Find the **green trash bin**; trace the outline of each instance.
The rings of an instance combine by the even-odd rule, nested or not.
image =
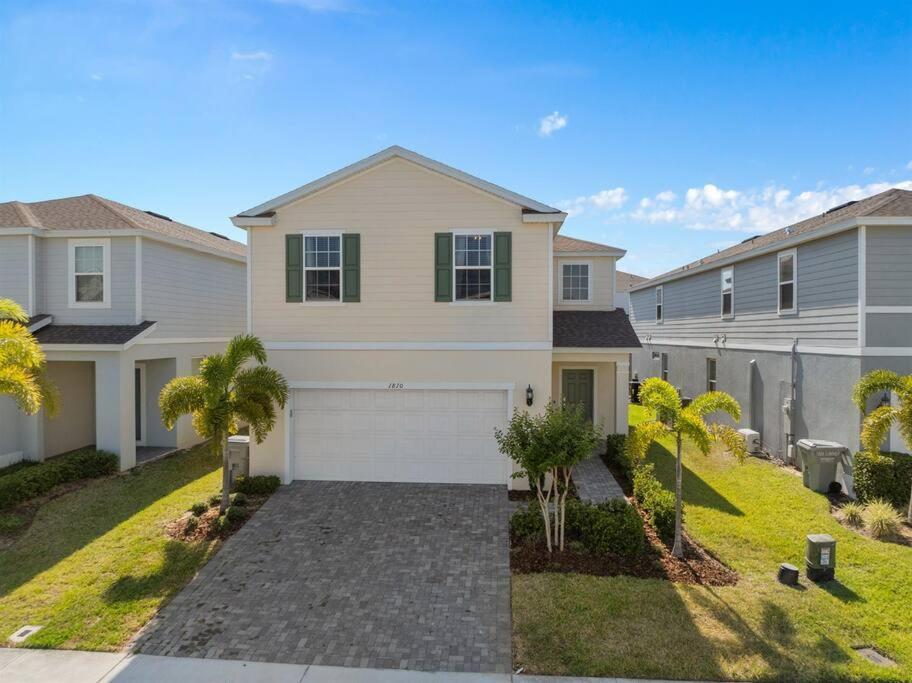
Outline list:
[[[808,578],[815,582],[832,581],[835,577],[836,555],[836,540],[828,534],[811,534],[806,537],[806,573]]]
[[[826,493],[832,483],[837,481],[837,466],[847,449],[841,444],[835,442],[812,439],[802,439],[797,442],[800,463],[803,475],[803,482],[806,487],[818,492]]]

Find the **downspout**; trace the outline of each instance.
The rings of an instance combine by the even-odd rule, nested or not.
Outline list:
[[[757,362],[755,358],[749,361],[748,392],[748,427],[751,429],[755,429],[756,420],[754,396],[755,396],[755,390],[754,386]]]
[[[787,450],[787,463],[796,464],[795,452],[794,423],[797,417],[797,351],[798,339],[794,337],[791,349],[790,360],[791,364],[790,373],[790,395],[784,408],[787,418],[786,422],[787,428],[786,436]]]

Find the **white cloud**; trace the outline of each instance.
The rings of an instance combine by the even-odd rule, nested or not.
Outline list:
[[[569,216],[579,215],[589,210],[604,211],[620,209],[628,199],[628,194],[622,186],[610,189],[605,189],[591,195],[578,197],[574,199],[557,202],[558,207],[567,212]]]
[[[676,193],[670,190],[666,190],[656,194],[655,199],[660,202],[665,203],[674,201],[677,197]]]
[[[876,170],[874,167],[868,166],[863,169],[863,175],[868,176],[872,175],[875,171]]]
[[[566,127],[568,123],[568,117],[559,113],[558,110],[542,118],[539,123],[539,128],[538,132],[541,137],[548,137],[556,131]]]
[[[263,50],[257,50],[259,51],[245,52],[240,52],[236,51],[232,52],[231,58],[236,61],[260,61],[267,62],[272,60],[272,54]]]
[[[912,161],[909,161],[906,166],[906,169],[911,170],[912,170]]]
[[[103,80],[103,78],[102,74],[98,73],[94,73],[90,75],[91,80],[95,81],[99,81]]]

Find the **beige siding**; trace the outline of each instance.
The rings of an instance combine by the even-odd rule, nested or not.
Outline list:
[[[48,377],[56,386],[60,392],[59,413],[53,418],[44,417],[45,457],[53,456],[95,443],[95,395],[94,364],[90,362],[49,362],[47,366]]]
[[[252,246],[253,332],[266,340],[311,341],[397,341],[548,342],[550,331],[547,284],[548,224],[523,224],[519,207],[401,159],[395,159],[279,210],[275,227],[250,229],[249,238]],[[434,233],[453,229],[472,229],[513,232],[512,302],[466,305],[434,302]],[[285,303],[284,235],[304,230],[327,230],[361,233],[361,302],[331,305]]]
[[[616,258],[603,256],[597,257],[568,257],[556,255],[554,259],[554,285],[553,298],[555,310],[612,310],[616,307],[614,295],[616,274],[615,270]],[[590,263],[591,275],[590,303],[561,303],[562,272],[564,263]]]

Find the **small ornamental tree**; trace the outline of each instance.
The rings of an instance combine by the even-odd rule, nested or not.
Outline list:
[[[903,376],[889,370],[879,369],[871,372],[860,378],[853,390],[853,400],[864,417],[862,422],[861,443],[863,449],[872,454],[877,454],[894,421],[908,449],[912,450],[912,375]],[[872,394],[894,392],[898,398],[898,405],[894,407],[888,404],[882,404],[867,414],[867,402]],[[912,492],[907,513],[908,522],[912,525]]]
[[[705,422],[704,417],[713,412],[722,411],[739,421],[741,412],[738,402],[727,393],[717,391],[707,392],[696,397],[687,407],[683,407],[677,391],[667,382],[658,378],[649,378],[642,383],[639,396],[641,405],[655,411],[656,419],[638,424],[627,442],[628,453],[633,463],[641,463],[651,443],[666,435],[674,436],[676,441],[675,492],[676,499],[674,544],[672,554],[677,557],[683,557],[682,527],[683,509],[682,484],[682,441],[685,437],[692,441],[704,455],[708,454],[714,442],[721,444],[741,461],[747,456],[743,438],[734,428],[726,425]]]
[[[544,414],[536,416],[515,410],[506,430],[494,430],[501,452],[513,460],[521,470],[512,477],[526,477],[535,492],[544,522],[546,542],[549,553],[555,545],[562,551],[564,547],[566,504],[573,467],[582,460],[591,455],[601,437],[601,429],[590,422],[584,415],[582,405],[562,403],[548,403]]]

